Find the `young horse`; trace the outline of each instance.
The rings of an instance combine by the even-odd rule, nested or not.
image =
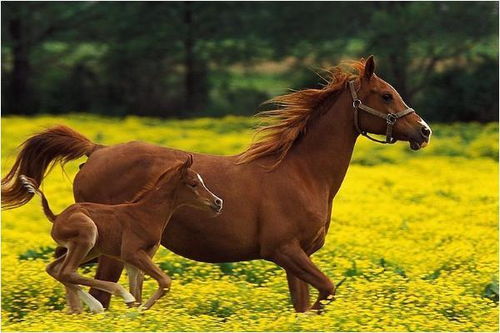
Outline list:
[[[263,129],[262,139],[252,144],[248,150],[237,156],[218,156],[194,153],[194,164],[215,191],[226,199],[224,212],[212,223],[206,223],[208,218],[194,210],[178,209],[162,236],[162,245],[182,256],[203,262],[229,262],[258,259],[271,260],[285,269],[292,301],[297,312],[310,310],[308,284],[321,291],[313,309],[320,309],[322,300],[335,293],[335,286],[309,258],[323,246],[331,221],[332,201],[340,187],[348,168],[354,146],[359,134],[375,133],[385,135],[387,144],[399,140],[409,141],[412,149],[417,150],[426,146],[430,139],[431,131],[427,124],[407,106],[394,88],[375,74],[373,56],[365,61],[349,63],[345,68],[332,68],[329,81],[322,89],[310,89],[294,92],[274,99],[281,107],[264,115],[273,123]],[[32,198],[29,194],[21,190],[16,178],[16,174],[25,174],[41,182],[46,170],[54,160],[65,162],[85,155],[90,156],[74,179],[74,193],[76,202],[120,203],[131,199],[145,179],[154,179],[161,171],[163,165],[179,158],[184,152],[145,143],[133,142],[106,147],[95,144],[78,133],[66,127],[55,127],[27,139],[12,169],[3,179],[2,202],[5,208],[21,206]],[[120,262],[101,256],[96,278],[117,282],[123,267]],[[92,289],[90,293],[107,305],[110,297],[104,292]],[[118,180],[116,174],[122,175]]]
[[[151,259],[159,247],[161,235],[174,211],[179,207],[186,205],[210,210],[216,214],[222,211],[222,200],[209,191],[204,184],[201,176],[189,168],[193,162],[191,154],[186,161],[164,171],[158,179],[136,195],[135,199],[130,203],[115,205],[107,205],[92,203],[77,203],[70,206],[57,216],[53,214],[43,193],[35,181],[21,174],[20,179],[28,191],[41,195],[44,213],[53,224],[51,235],[58,244],[67,248],[67,253],[47,266],[47,272],[66,287],[68,303],[72,312],[81,312],[81,305],[78,298],[85,302],[93,312],[103,312],[103,307],[96,299],[80,289],[79,285],[89,286],[122,297],[128,305],[133,305],[135,300],[141,300],[142,272],[148,274],[158,282],[158,289],[142,307],[148,309],[169,290],[172,281]],[[79,265],[100,255],[105,255],[119,260],[125,263],[129,274],[130,293],[117,283],[87,278],[78,274],[77,269]]]

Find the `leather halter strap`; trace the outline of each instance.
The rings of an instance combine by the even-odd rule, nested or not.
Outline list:
[[[384,113],[370,107],[362,103],[362,101],[358,98],[356,90],[354,84],[355,80],[350,80],[349,85],[350,91],[353,99],[354,119],[354,124],[357,131],[360,134],[375,142],[386,144],[394,144],[397,140],[392,137],[392,132],[393,126],[399,118],[401,118],[411,113],[415,112],[413,108],[408,108],[402,111],[395,113]],[[375,138],[368,135],[367,131],[361,130],[359,124],[358,109],[362,110],[370,114],[386,120],[387,127],[386,130],[386,137],[385,141],[379,140]]]

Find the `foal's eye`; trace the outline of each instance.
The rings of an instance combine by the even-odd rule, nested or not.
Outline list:
[[[383,94],[382,97],[383,98],[385,102],[390,102],[392,99],[392,95],[390,94]]]
[[[190,184],[188,185],[192,188],[196,188],[197,186],[197,185],[195,182],[194,184]]]

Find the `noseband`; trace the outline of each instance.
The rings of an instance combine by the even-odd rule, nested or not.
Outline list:
[[[386,144],[394,144],[397,140],[392,137],[392,132],[393,126],[399,118],[401,118],[411,113],[415,112],[413,108],[408,108],[402,111],[395,113],[384,113],[374,109],[368,106],[363,104],[361,100],[358,98],[354,84],[354,80],[349,81],[349,86],[353,101],[354,115],[354,124],[357,131],[360,134],[375,142]],[[373,115],[382,118],[386,120],[387,127],[386,130],[386,137],[385,141],[379,140],[368,135],[367,131],[361,130],[359,125],[358,108]]]

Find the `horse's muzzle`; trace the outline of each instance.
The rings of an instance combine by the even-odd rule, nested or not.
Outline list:
[[[424,148],[429,144],[432,133],[432,131],[428,125],[424,123],[423,123],[419,129],[418,132],[409,138],[410,148],[415,151]]]

